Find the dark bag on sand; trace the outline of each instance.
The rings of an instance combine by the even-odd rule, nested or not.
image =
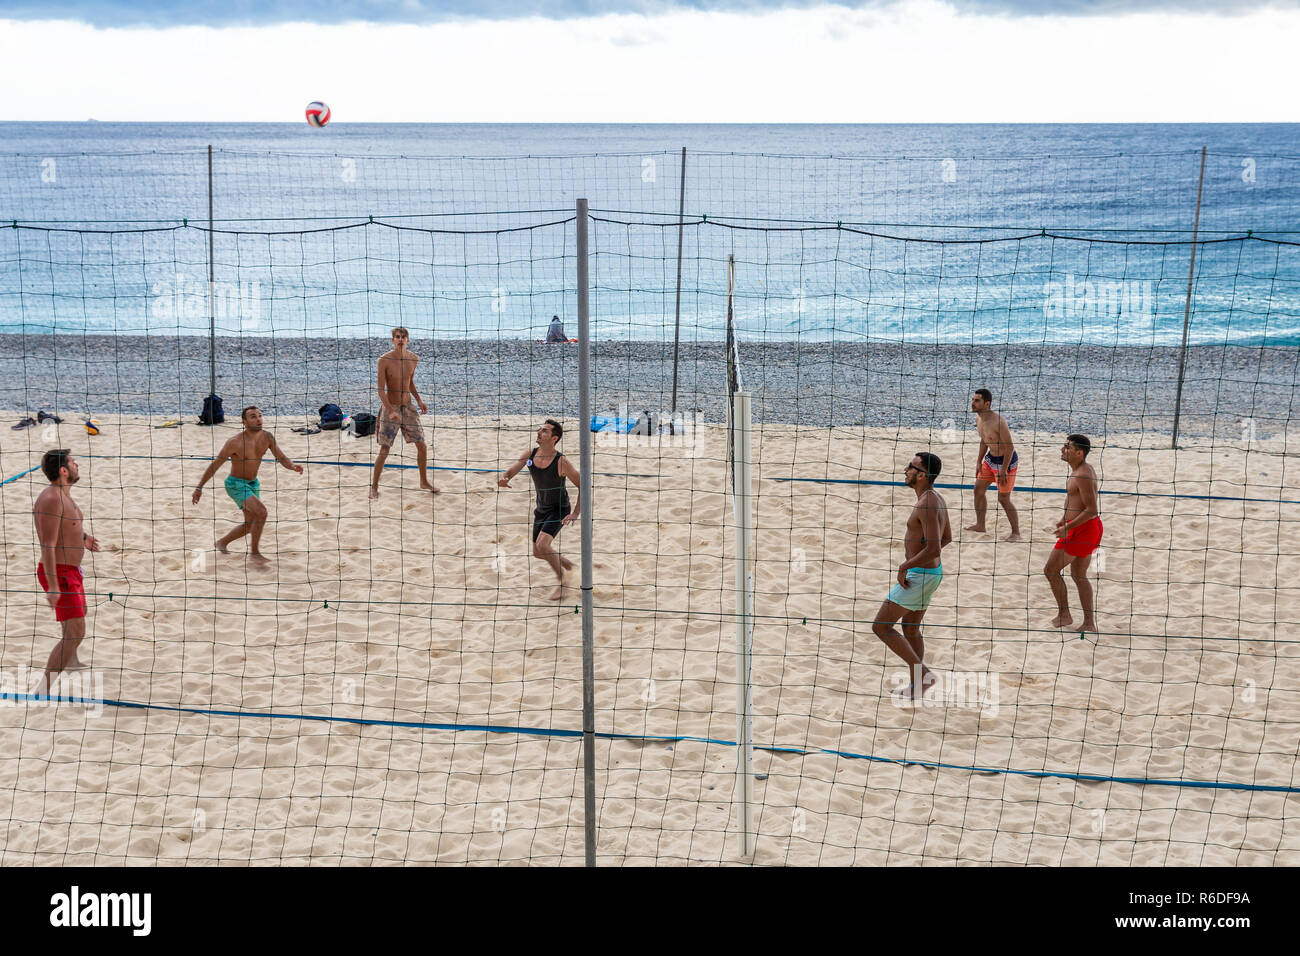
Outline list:
[[[325,430],[337,429],[341,428],[344,415],[341,409],[338,405],[332,403],[328,403],[320,407],[319,411],[320,417],[320,427]]]
[[[354,432],[357,437],[363,437],[375,434],[376,422],[376,416],[368,413],[357,413],[352,419],[354,426]]]
[[[204,399],[202,410],[199,417],[199,423],[208,426],[224,423],[223,399],[214,393]]]

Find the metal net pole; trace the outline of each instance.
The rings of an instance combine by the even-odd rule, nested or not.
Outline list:
[[[591,345],[589,308],[588,205],[587,199],[578,199],[576,209],[576,245],[579,357],[580,502],[581,554],[581,597],[583,644],[583,762],[585,853],[587,867],[596,865],[594,682],[592,519],[591,479],[592,475],[592,445],[590,425],[592,414],[590,388]]]

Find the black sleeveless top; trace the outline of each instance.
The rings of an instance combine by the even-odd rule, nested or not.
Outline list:
[[[534,464],[534,459],[539,449],[535,447],[529,455],[527,466],[536,490],[536,510],[541,511],[557,511],[569,508],[569,501],[565,480],[559,472],[558,463],[563,454],[557,452],[552,462],[545,469]]]

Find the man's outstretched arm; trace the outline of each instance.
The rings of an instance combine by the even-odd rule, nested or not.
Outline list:
[[[510,487],[509,481],[526,466],[530,450],[527,450],[519,457],[515,463],[506,470],[502,478],[498,480],[498,487]]]
[[[197,504],[200,499],[203,487],[231,457],[230,442],[227,443],[207,468],[194,490],[192,497],[192,503]]]
[[[302,474],[304,469],[301,465],[297,465],[283,452],[273,436],[271,436],[271,440],[270,449],[278,462],[287,469],[295,471],[299,474]]]

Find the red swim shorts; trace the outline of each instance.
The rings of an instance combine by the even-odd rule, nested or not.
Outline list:
[[[1068,531],[1064,538],[1058,538],[1054,550],[1064,549],[1067,555],[1074,557],[1080,557],[1089,555],[1096,550],[1102,540],[1103,526],[1099,517],[1095,517],[1087,522]]]
[[[1009,494],[1014,486],[1018,469],[1018,453],[1015,453],[1010,467],[1002,467],[1002,461],[993,461],[988,454],[980,461],[976,475],[976,480],[994,483],[1000,494]]]
[[[82,571],[79,566],[58,565],[56,571],[60,595],[55,606],[56,618],[58,622],[85,617],[87,608],[85,596]],[[37,577],[42,590],[48,592],[48,579],[42,564],[38,563]]]

